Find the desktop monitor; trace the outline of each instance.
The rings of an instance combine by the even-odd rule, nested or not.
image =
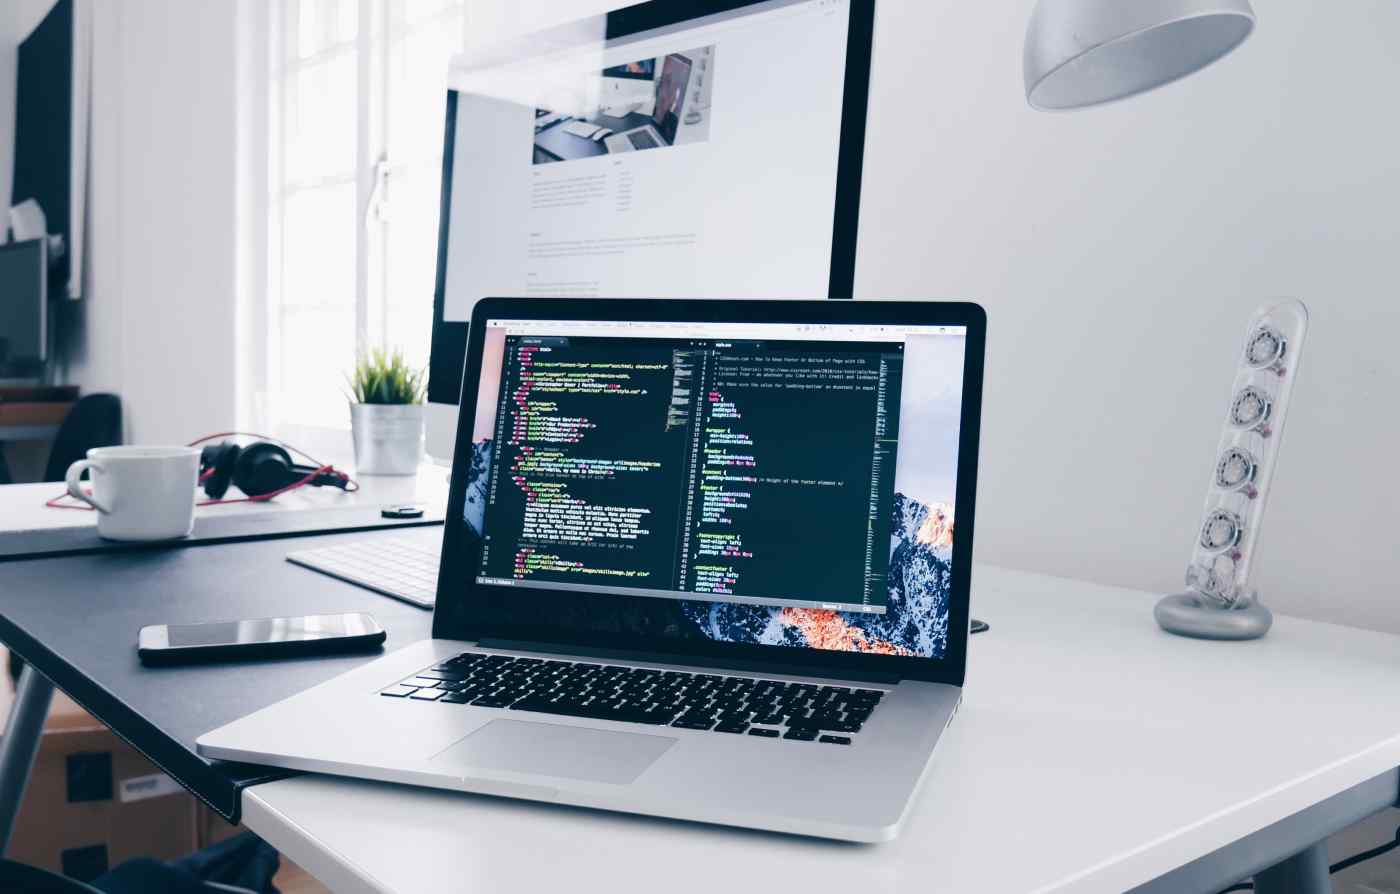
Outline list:
[[[36,375],[41,369],[46,356],[47,338],[47,257],[44,238],[0,245],[0,378],[21,378]]]
[[[452,459],[468,325],[476,302],[487,296],[849,298],[853,288],[856,234],[875,0],[704,0],[682,3],[654,1],[458,56],[449,75],[428,407],[428,454],[442,462]],[[651,100],[619,117],[618,84],[631,78]],[[645,151],[620,151],[612,133],[650,134]]]

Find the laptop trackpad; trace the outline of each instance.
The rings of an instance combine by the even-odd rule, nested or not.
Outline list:
[[[473,767],[618,784],[631,783],[676,742],[675,738],[497,718],[432,757],[430,761],[468,774]]]

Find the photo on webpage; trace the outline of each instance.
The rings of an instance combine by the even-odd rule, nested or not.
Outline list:
[[[710,82],[714,72],[715,49],[713,45],[651,58],[640,59],[602,69],[596,90],[582,89],[578,95],[595,98],[569,112],[539,106],[535,110],[535,137],[532,147],[532,163],[538,165],[574,161],[618,153],[665,148],[708,141],[710,122]]]

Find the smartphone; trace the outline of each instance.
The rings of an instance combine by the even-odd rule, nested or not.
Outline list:
[[[143,664],[170,664],[214,660],[267,658],[366,650],[381,647],[387,633],[372,616],[362,612],[213,622],[188,625],[153,625],[144,627],[139,631],[138,654]]]

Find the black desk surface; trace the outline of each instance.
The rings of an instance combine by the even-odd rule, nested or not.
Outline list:
[[[538,132],[535,137],[535,145],[560,160],[569,160],[609,154],[605,145],[601,142],[567,133],[563,128],[567,121],[559,121]],[[583,120],[592,125],[607,127],[617,133],[652,123],[652,117],[632,112],[621,118],[598,114]]]
[[[203,759],[194,752],[197,736],[346,671],[383,653],[150,669],[140,665],[135,648],[138,628],[153,624],[356,611],[372,613],[387,630],[386,652],[430,636],[432,613],[285,562],[286,552],[360,539],[441,536],[441,526],[410,531],[394,530],[228,543],[192,549],[144,550],[0,562],[0,639],[66,693],[230,821],[238,821],[242,787],[291,775],[289,771]]]

